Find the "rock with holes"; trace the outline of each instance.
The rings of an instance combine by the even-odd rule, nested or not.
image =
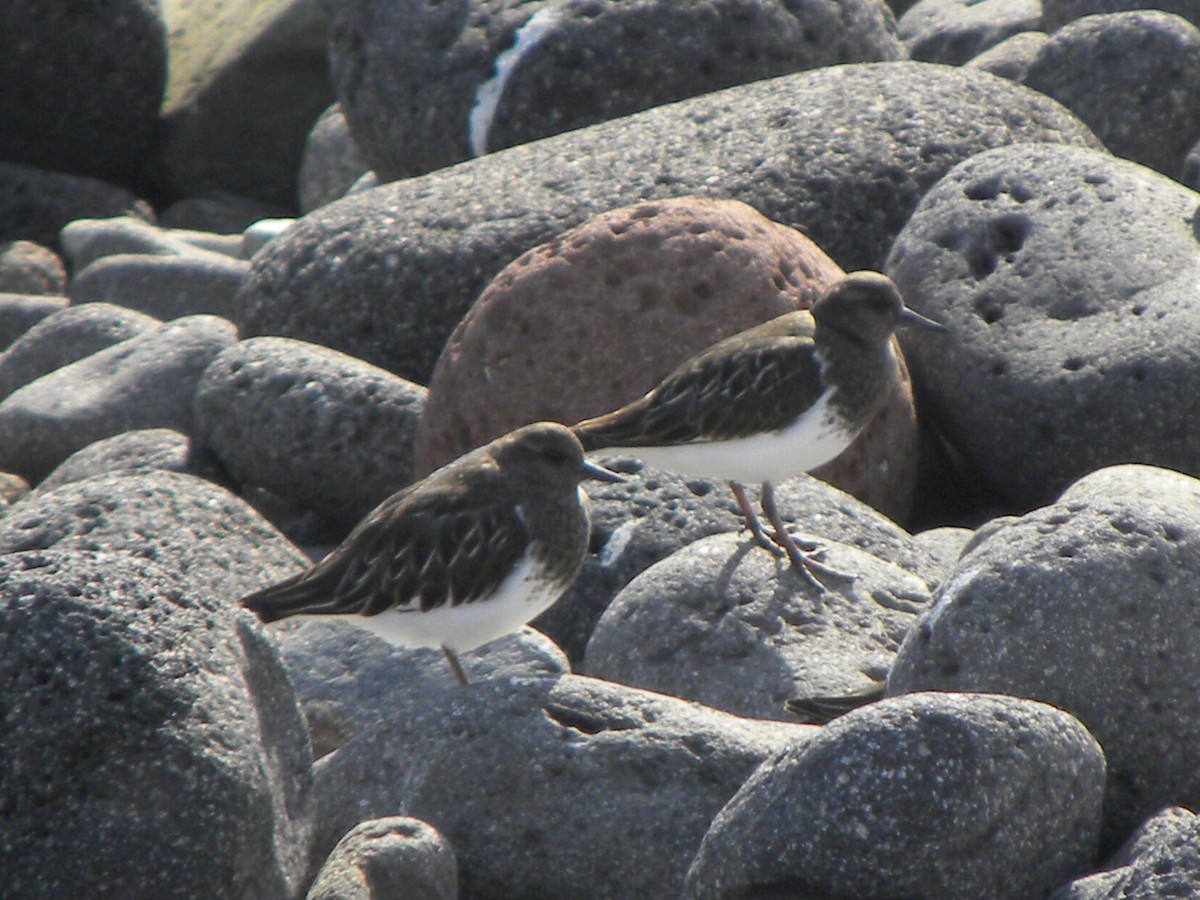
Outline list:
[[[1112,859],[1108,860],[1103,871],[1074,881],[1052,894],[1048,900],[1150,900],[1159,898],[1192,896],[1200,880],[1200,817],[1185,808],[1172,807],[1157,814],[1141,825]]]
[[[639,575],[617,595],[600,619],[586,648],[584,671],[589,675],[689,699],[741,716],[785,719],[784,701],[794,697],[834,696],[863,689],[884,681],[902,640],[930,600],[927,584],[901,568],[846,545],[826,540],[822,562],[854,579],[823,576],[824,590],[748,537],[724,533],[691,544]]]
[[[276,653],[250,615],[207,605],[170,569],[129,553],[76,550],[6,553],[0,556],[0,679],[6,687],[0,724],[0,802],[5,827],[0,852],[5,894],[26,898],[121,897],[294,897],[305,880],[314,818],[311,764],[303,723]]]
[[[737,87],[528,144],[418,178],[388,184],[333,203],[302,218],[254,256],[250,277],[238,296],[244,334],[279,334],[332,347],[426,384],[439,353],[459,321],[497,273],[523,253],[602,212],[648,200],[701,194],[746,202],[774,221],[802,230],[844,269],[877,268],[922,194],[957,162],[986,148],[1014,142],[1059,141],[1096,147],[1095,138],[1058,104],[1027,89],[978,71],[902,62],[831,67]]]
[[[418,819],[392,816],[361,823],[349,831],[337,844],[306,896],[306,900],[387,900],[400,897],[415,898],[419,900],[458,900],[457,868],[454,850],[437,830]]]
[[[812,737],[815,727],[741,719],[680,700],[580,676],[565,675],[558,678],[496,679],[397,699],[390,719],[352,741],[317,765],[316,784],[320,821],[315,850],[326,853],[349,828],[368,817],[397,814],[414,816],[435,826],[457,850],[461,896],[628,898],[681,896],[685,871],[711,819],[764,758]]]
[[[220,351],[236,342],[236,331],[229,321],[213,316],[190,316],[160,325],[55,370],[19,388],[0,402],[0,468],[8,468],[37,481],[69,455],[94,441],[126,431],[142,428],[167,427],[191,434],[193,394],[204,370]]]
[[[0,521],[0,554],[31,550],[73,550],[130,554],[147,557],[174,573],[197,604],[215,609],[233,606],[243,596],[288,577],[307,567],[308,560],[240,498],[221,487],[191,475],[162,470],[109,473],[33,493],[11,507]]]
[[[1193,224],[1198,195],[1146,168],[1079,148],[1026,146],[990,150],[960,165],[928,193],[895,244],[886,268],[911,306],[948,326],[950,339],[931,341],[921,335],[901,336],[914,380],[927,390],[929,402],[922,409],[990,486],[1024,508],[1051,501],[1072,479],[1100,467],[1133,459],[1200,474],[1200,445],[1191,437],[1200,426],[1200,370],[1195,363],[1195,348],[1200,341],[1200,307],[1193,301],[1200,267]]]
[[[1072,485],[1056,503],[1023,516],[996,521],[980,530],[935,598],[935,605],[905,640],[889,679],[889,693],[930,690],[999,692],[1041,700],[1071,712],[1097,736],[1108,758],[1105,831],[1110,847],[1147,816],[1168,804],[1200,804],[1200,773],[1194,763],[1194,749],[1200,739],[1200,647],[1194,639],[1200,620],[1194,585],[1200,574],[1200,481],[1175,472],[1143,466],[1119,466],[1094,472]]]
[[[688,875],[688,897],[694,900],[741,897],[820,898],[919,897],[928,900],[1026,900],[1044,895],[1090,864],[1096,851],[1105,771],[1104,754],[1088,731],[1072,716],[1047,705],[1013,697],[928,693],[885,700],[834,721],[810,742],[777,754],[762,765],[713,821]]]
[[[272,627],[283,659],[309,727],[314,756],[318,759],[394,717],[397,704],[409,703],[423,693],[434,694],[457,683],[442,652],[435,648],[400,648],[346,621],[321,616],[292,618]],[[458,656],[466,675],[472,683],[497,679],[555,677],[571,671],[565,655],[550,639],[528,626]]]
[[[925,0],[921,0],[906,11],[898,23],[898,31],[913,59],[956,65],[960,65],[1013,35],[1038,29],[1041,17],[1041,0]]]
[[[126,432],[96,442],[72,454],[39,483],[39,491],[46,491],[71,483],[102,475],[160,470],[189,474],[219,483],[227,477],[214,458],[201,447],[197,447],[188,436],[170,429],[144,429]]]
[[[0,244],[0,293],[9,293],[39,295],[65,295],[67,277],[61,258],[55,253],[42,245],[28,241],[11,241]]]
[[[1025,74],[1023,83],[1062,102],[1084,121],[1113,153],[1176,177],[1188,151],[1200,135],[1200,107],[1193,101],[1200,90],[1200,29],[1182,17],[1154,10],[1139,10],[1082,18],[1055,32],[1040,48]]]
[[[601,462],[626,476],[626,481],[617,484],[589,483],[586,489],[592,502],[592,549],[575,581],[559,602],[536,619],[534,625],[552,637],[577,665],[598,619],[616,594],[639,573],[698,539],[715,534],[740,531],[744,524],[731,491],[724,482],[683,476],[651,468],[629,458],[600,456]],[[781,515],[796,532],[816,539],[826,538],[846,544],[891,562],[931,583],[941,578],[941,569],[934,559],[914,545],[907,532],[866,504],[808,475],[777,484],[776,495]],[[751,502],[757,502],[757,486],[748,486]]]
[[[156,318],[105,302],[60,308],[41,319],[18,338],[0,358],[0,398],[6,397],[17,389],[57,369],[143,333],[161,323]]]
[[[387,181],[421,174],[482,154],[734,85],[838,63],[901,59],[904,53],[882,0],[839,0],[835,10],[810,0],[710,0],[682,3],[671,0],[648,0],[635,6],[616,0],[532,5],[514,0],[449,4],[383,4],[355,0],[335,5],[330,60],[341,106],[371,165]]]
[[[278,495],[351,526],[383,500],[413,480],[413,445],[426,394],[424,388],[336,351],[297,340],[265,337],[241,342],[222,352],[208,367],[196,391],[195,406],[198,432],[237,480],[269,489]]]
[[[1047,37],[1044,33],[1036,31],[1027,31],[1012,36],[996,44],[968,61],[965,65],[982,69],[998,76],[1021,82],[1025,74]]]

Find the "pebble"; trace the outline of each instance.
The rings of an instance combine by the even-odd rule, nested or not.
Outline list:
[[[922,896],[1091,898],[1188,894],[1197,878],[1196,671],[1192,585],[1200,578],[1195,284],[1200,141],[1195,3],[1029,0],[843,0],[836,9],[767,0],[333,4],[114,0],[65,15],[67,4],[15,0],[0,11],[0,83],[27,86],[5,97],[0,156],[0,669],[7,690],[0,742],[25,775],[0,781],[3,889],[24,896],[366,897],[425,890],[433,897]],[[728,487],[606,457],[627,482],[590,485],[594,534],[578,580],[532,627],[463,656],[474,683],[460,687],[437,652],[397,650],[337,620],[260,626],[236,601],[320,558],[373,503],[433,465],[529,417],[575,418],[629,398],[717,335],[807,302],[827,277],[862,267],[888,271],[913,307],[947,325],[947,336],[901,335],[909,376],[903,394],[834,481],[855,496],[806,475],[777,487],[785,519],[858,578],[817,591],[747,539]],[[887,695],[820,728],[801,724],[783,701],[879,684]]]

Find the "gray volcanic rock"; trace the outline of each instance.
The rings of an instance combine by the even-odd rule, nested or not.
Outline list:
[[[498,679],[465,687],[457,685],[397,704],[390,720],[323,759],[317,766],[316,787],[321,822],[315,849],[326,850],[357,821],[381,815],[410,815],[434,825],[457,850],[462,897],[680,897],[685,870],[711,819],[763,759],[813,736],[815,727],[744,720],[672,698],[568,674],[559,678]]]
[[[6,293],[0,293],[0,349],[10,346],[45,318],[67,307],[69,302],[65,297]],[[0,354],[0,363],[4,359]]]
[[[1200,31],[1184,18],[1150,9],[1081,18],[1054,33],[1041,47],[1025,74],[1024,83],[1063,103],[1086,123],[1111,152],[1175,177],[1180,170],[1187,153],[1200,135],[1200,106],[1193,102],[1200,91]]]
[[[139,254],[169,256],[201,255],[205,253],[192,244],[155,225],[130,216],[117,216],[109,218],[81,218],[68,223],[59,234],[60,243],[73,271],[77,273],[103,257],[121,254]]]
[[[146,470],[163,470],[192,475],[219,483],[225,477],[218,464],[206,454],[195,450],[189,437],[171,429],[145,429],[126,432],[96,442],[77,451],[61,463],[39,483],[39,491],[43,492],[74,482],[101,475],[138,472]]]
[[[955,65],[960,65],[1013,35],[1039,29],[1042,11],[1040,0],[926,0],[921,0],[906,11],[898,23],[898,32],[913,59]]]
[[[166,320],[197,314],[210,314],[233,319],[239,312],[233,300],[249,272],[249,262],[213,253],[173,256],[126,254],[109,255],[95,261],[76,274],[71,283],[69,294],[74,303],[111,302]]]
[[[1102,872],[1078,879],[1052,894],[1049,900],[1157,900],[1161,898],[1191,896],[1200,882],[1200,819],[1188,809],[1174,807],[1162,811],[1140,826]]]
[[[298,177],[298,190],[301,213],[306,213],[344,196],[369,167],[352,135],[339,104],[335,103],[323,112],[309,133]]]
[[[414,440],[426,393],[424,388],[338,352],[296,340],[266,337],[241,342],[220,353],[206,370],[197,388],[195,403],[197,432],[238,481],[266,488],[284,498],[351,525],[412,480]]]
[[[599,456],[600,462],[627,477],[623,484],[589,483],[586,488],[592,503],[591,553],[585,557],[579,576],[559,601],[532,623],[554,639],[575,663],[582,660],[584,649],[596,623],[615,595],[639,573],[698,539],[723,532],[740,532],[744,523],[729,487],[722,481],[686,477],[656,469],[628,457]],[[928,580],[940,577],[940,567],[925,553],[914,545],[908,533],[866,504],[809,475],[776,484],[776,495],[781,515],[794,531],[807,537],[839,541],[893,563]],[[757,487],[747,486],[751,501],[757,503]]]
[[[165,427],[192,433],[192,401],[196,386],[207,364],[224,348],[236,342],[236,331],[230,322],[213,316],[190,316],[164,324],[60,368],[21,387],[0,402],[0,469],[6,468],[37,481],[74,451],[105,437],[140,428]]]
[[[34,550],[63,550],[128,554],[149,559],[170,572],[186,588],[193,603],[213,611],[228,608],[245,595],[290,576],[307,567],[308,560],[241,499],[221,487],[193,476],[160,469],[101,475],[48,490],[37,490],[10,508],[0,522],[0,554]]]
[[[1048,502],[1072,480],[1101,466],[1134,460],[1200,474],[1200,446],[1192,437],[1200,420],[1200,371],[1194,363],[1200,324],[1193,288],[1200,275],[1193,216],[1200,197],[1176,183],[1135,164],[1077,148],[1022,146],[985,152],[960,165],[927,194],[896,243],[886,268],[911,306],[947,325],[950,338],[901,335],[914,379],[928,394],[922,410],[994,489],[1022,508]]]
[[[1200,28],[1200,7],[1192,0],[1043,0],[1043,29],[1049,32],[1054,32],[1069,23],[1085,16],[1135,10],[1150,9],[1160,10],[1178,15]]]
[[[73,0],[69,4],[39,0],[8,0],[0,6],[0,83],[9,87],[0,97],[0,159],[56,170],[119,180],[140,176],[157,131],[158,112],[166,77],[166,30],[158,0]]]
[[[70,222],[83,218],[101,218],[132,215],[149,219],[152,214],[149,206],[125,189],[90,178],[54,172],[8,162],[0,162],[0,241],[28,240],[53,248],[57,247],[60,230]]]
[[[854,580],[825,577],[826,590],[818,590],[786,560],[772,555],[747,536],[721,534],[691,544],[641,573],[615,597],[597,624],[587,647],[583,671],[588,675],[688,699],[741,716],[774,719],[788,718],[783,701],[796,696],[841,695],[884,681],[902,640],[930,601],[928,587],[919,578],[873,556],[832,541],[825,541],[822,562],[855,576]]]
[[[1059,141],[1098,147],[1093,137],[1059,105],[1032,91],[980,72],[910,62],[828,68],[722,91],[515,148],[436,173],[366,191],[310,213],[256,255],[249,280],[239,295],[245,334],[279,334],[325,344],[424,384],[453,328],[494,275],[523,252],[598,213],[645,200],[697,194],[743,200],[774,221],[801,229],[845,269],[878,267],[921,195],[957,162],[984,149],[1013,142]]]
[[[306,896],[306,900],[391,900],[402,897],[417,900],[458,900],[457,865],[453,849],[433,827],[417,819],[393,816],[359,823],[339,841]]]
[[[318,758],[336,750],[351,739],[393,719],[397,704],[415,703],[422,694],[432,694],[458,684],[441,650],[430,648],[401,648],[349,623],[321,616],[292,618],[274,627],[281,656],[309,726],[314,756]],[[550,639],[533,629],[526,627],[458,656],[472,684],[498,679],[556,677],[571,671],[565,655]]]
[[[929,693],[882,701],[835,720],[803,746],[778,753],[762,765],[715,818],[688,874],[689,898],[778,897],[919,897],[928,900],[1023,900],[1040,897],[1089,864],[1095,854],[1105,771],[1104,754],[1086,729],[1070,715],[1046,705],[1012,697]]]
[[[42,318],[19,337],[0,358],[0,398],[6,397],[19,388],[57,369],[141,334],[161,324],[157,319],[123,307],[102,303],[80,306],[65,306]]]
[[[0,854],[6,894],[28,898],[91,897],[101,893],[124,897],[292,897],[305,875],[314,820],[311,764],[303,724],[276,654],[247,615],[203,605],[166,569],[126,553],[74,552],[25,552],[0,555],[0,678],[6,686],[0,725],[0,804],[5,812]]]
[[[0,293],[7,293],[60,296],[65,294],[67,279],[63,263],[57,254],[42,245],[28,241],[12,241],[0,244]]]
[[[991,47],[964,64],[969,67],[979,68],[990,73],[1019,82],[1023,81],[1025,74],[1048,37],[1045,33],[1036,31],[1027,31],[1012,36]]]
[[[387,181],[423,174],[475,156],[738,84],[833,64],[902,59],[904,54],[891,17],[880,0],[690,0],[650,0],[633,5],[618,0],[533,5],[517,0],[469,0],[449,6],[422,4],[380,4],[362,0],[349,0],[335,5],[330,63],[342,108],[370,164]]]
[[[975,690],[1014,694],[1053,704],[1076,715],[1100,741],[1108,761],[1105,835],[1110,845],[1162,806],[1200,804],[1200,776],[1192,750],[1200,740],[1200,647],[1193,638],[1200,625],[1194,587],[1200,567],[1200,481],[1175,472],[1140,466],[1120,466],[1094,472],[1072,485],[1056,503],[1017,518],[1002,519],[980,530],[928,613],[906,639],[889,678],[888,693],[927,690]]]

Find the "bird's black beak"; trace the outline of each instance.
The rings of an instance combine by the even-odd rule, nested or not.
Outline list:
[[[909,308],[905,307],[900,316],[900,324],[903,326],[913,327],[930,331],[944,332],[948,329],[940,323],[926,317]]]
[[[623,482],[628,480],[626,477],[601,466],[586,459],[582,461],[582,468],[587,477],[597,480],[608,482]]]

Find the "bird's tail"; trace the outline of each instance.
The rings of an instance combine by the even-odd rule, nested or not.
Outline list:
[[[318,573],[306,571],[279,583],[241,598],[240,605],[252,611],[266,624],[298,614],[327,612],[336,581],[329,578],[329,573]]]

